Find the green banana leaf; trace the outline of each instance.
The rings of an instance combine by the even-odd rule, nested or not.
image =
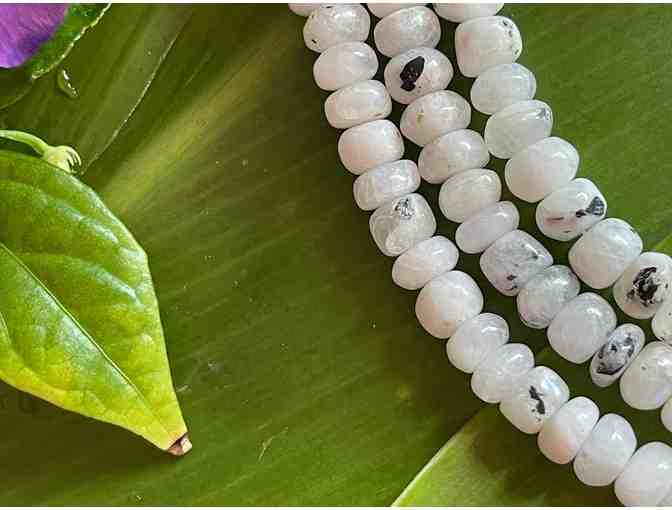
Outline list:
[[[112,211],[120,217],[147,252],[161,312],[174,382],[195,449],[178,461],[121,429],[71,413],[0,385],[0,450],[6,463],[0,501],[4,505],[272,505],[503,504],[616,504],[610,489],[588,489],[575,480],[569,467],[552,465],[537,452],[534,438],[515,431],[493,406],[486,407],[471,394],[468,378],[447,363],[443,344],[424,333],[413,315],[415,293],[399,290],[390,279],[392,260],[382,256],[369,237],[368,216],[352,204],[352,176],[339,165],[336,149],[338,133],[327,125],[321,108],[327,94],[313,85],[311,69],[315,56],[302,45],[302,21],[283,5],[114,5],[62,61],[80,95],[75,101],[57,90],[52,72],[38,81],[23,99],[0,113],[2,126],[33,132],[51,143],[76,146],[85,161],[84,182],[92,186]],[[651,249],[671,234],[669,128],[672,40],[668,37],[672,8],[653,5],[511,5],[502,11],[518,23],[526,43],[521,62],[535,71],[539,84],[538,97],[551,103],[556,117],[555,133],[574,142],[582,155],[581,175],[594,178],[609,200],[609,215],[630,220]],[[626,410],[615,387],[600,391],[591,385],[585,366],[572,366],[546,351],[538,357],[570,381],[574,393],[595,396],[603,412],[615,411],[633,419],[641,442],[668,438],[656,414]],[[515,315],[515,300],[497,295],[480,274],[476,256],[462,256],[458,267],[476,275],[486,295],[486,309],[508,318],[514,338],[541,352],[547,344],[543,333],[525,329]],[[436,185],[420,188],[436,211],[441,233],[452,236],[456,227],[438,214]],[[521,206],[523,228],[538,235],[533,219],[534,206]],[[569,245],[545,241],[559,263],[565,263]],[[452,24],[443,23],[444,35],[440,48],[452,56]],[[466,94],[470,81],[457,76],[450,87]],[[419,150],[408,143],[406,154],[415,159]],[[484,117],[474,114],[473,127],[483,127]],[[502,161],[494,161],[491,168],[502,171]]]

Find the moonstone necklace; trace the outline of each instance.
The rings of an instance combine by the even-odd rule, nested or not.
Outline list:
[[[560,465],[572,462],[577,478],[589,486],[615,485],[615,494],[624,505],[672,505],[672,448],[658,441],[640,446],[629,422],[617,414],[600,415],[597,405],[585,396],[571,399],[568,385],[551,368],[535,365],[534,355],[525,344],[509,343],[509,326],[501,316],[483,312],[483,294],[471,276],[455,269],[461,251],[479,254],[482,273],[502,295],[517,296],[518,313],[528,327],[546,330],[550,345],[561,356],[574,363],[590,362],[593,383],[605,387],[619,380],[623,400],[636,409],[660,409],[663,424],[672,431],[672,298],[672,258],[662,253],[644,252],[641,238],[625,220],[606,218],[607,202],[593,181],[576,177],[580,155],[569,142],[551,135],[553,115],[550,105],[535,99],[536,81],[532,72],[516,62],[522,51],[522,37],[513,20],[497,15],[503,4],[434,4],[435,12],[421,4],[368,4],[369,10],[380,19],[373,32],[378,51],[391,59],[384,70],[384,84],[373,79],[378,69],[378,56],[367,43],[371,22],[368,11],[360,4],[289,4],[294,13],[307,17],[303,32],[306,47],[321,54],[312,68],[318,87],[333,92],[324,103],[329,125],[343,130],[337,147],[343,165],[357,177],[353,189],[356,204],[370,212],[370,231],[382,254],[396,257],[391,277],[402,289],[420,290],[416,303],[416,317],[428,333],[447,342],[447,356],[454,366],[471,375],[472,390],[485,402],[499,404],[500,411],[519,431],[538,435],[539,448],[546,457]],[[568,254],[571,267],[553,264],[553,257],[539,241],[519,228],[519,213],[514,203],[500,200],[502,185],[498,174],[486,168],[491,155],[507,160],[504,179],[513,195],[527,202],[538,202],[536,220],[543,235],[563,242],[578,238]],[[446,89],[455,73],[449,59],[437,49],[442,30],[437,15],[458,24],[455,34],[456,63],[464,76],[476,78],[471,90],[471,104],[489,117],[483,135],[469,129],[472,107],[462,96]],[[613,286],[614,299],[625,313],[637,319],[653,318],[652,327],[659,340],[644,346],[645,334],[636,324],[617,325],[616,314],[607,301],[593,292],[580,293],[580,280],[596,290]],[[422,179],[440,185],[439,206],[444,217],[459,224],[455,243],[435,233],[437,224],[431,208],[417,190]],[[405,160],[403,136],[423,148],[417,162]],[[394,100],[407,106],[398,127],[388,119]]]

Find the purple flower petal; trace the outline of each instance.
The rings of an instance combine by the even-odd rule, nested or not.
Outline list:
[[[33,56],[42,45],[51,38],[63,21],[69,4],[0,4],[0,68],[10,68],[20,66]]]

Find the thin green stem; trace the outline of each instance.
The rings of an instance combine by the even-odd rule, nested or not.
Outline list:
[[[48,144],[39,138],[31,134],[25,132],[12,130],[0,130],[0,137],[28,145],[41,156],[51,147]]]

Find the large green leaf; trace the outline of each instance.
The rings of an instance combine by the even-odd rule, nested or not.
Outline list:
[[[74,145],[91,164],[84,179],[126,223],[148,253],[160,305],[175,382],[196,448],[177,463],[119,430],[61,411],[4,387],[0,424],[14,432],[0,440],[0,451],[13,462],[0,494],[5,504],[390,504],[441,446],[455,434],[455,452],[465,450],[464,431],[478,433],[484,446],[450,468],[462,482],[449,488],[442,502],[531,503],[578,494],[573,502],[613,502],[608,490],[589,490],[535,453],[534,440],[517,433],[491,408],[469,421],[482,407],[469,390],[468,379],[446,362],[443,344],[424,333],[413,316],[415,293],[401,291],[390,281],[391,260],[382,257],[368,235],[367,216],[352,204],[352,177],[339,164],[336,148],[338,133],[325,124],[322,108],[326,95],[312,83],[311,68],[315,55],[302,46],[301,21],[283,5],[171,6],[115,5],[63,61],[81,95],[75,102],[59,93],[47,75],[4,116],[7,127],[29,129],[53,143]],[[664,6],[515,6],[504,8],[520,26],[527,44],[522,59],[539,76],[539,97],[552,104],[557,120],[555,132],[577,144],[583,158],[581,174],[593,176],[610,200],[610,214],[631,220],[651,247],[670,233],[668,127],[671,40],[667,37],[672,11]],[[514,337],[538,350],[546,344],[543,334],[531,332],[516,319],[514,299],[499,297],[480,276],[489,310],[508,317]],[[517,461],[535,471],[536,483],[516,490],[516,464],[496,455],[511,456],[513,442]],[[558,371],[587,390],[590,384],[585,369],[557,361]],[[166,42],[161,60],[144,48],[150,35]],[[533,206],[523,206],[523,227],[534,233]],[[459,268],[478,274],[477,257],[463,256]],[[445,23],[441,48],[451,54],[451,24]],[[422,191],[436,207],[437,187],[424,185]],[[567,246],[547,243],[562,263]],[[440,219],[438,230],[451,236],[456,226]],[[652,435],[663,434],[654,415],[648,414]],[[457,78],[451,86],[465,93],[469,81]],[[494,473],[509,483],[486,485]],[[617,388],[605,392],[617,402]],[[482,126],[483,118],[475,115],[474,126]]]

